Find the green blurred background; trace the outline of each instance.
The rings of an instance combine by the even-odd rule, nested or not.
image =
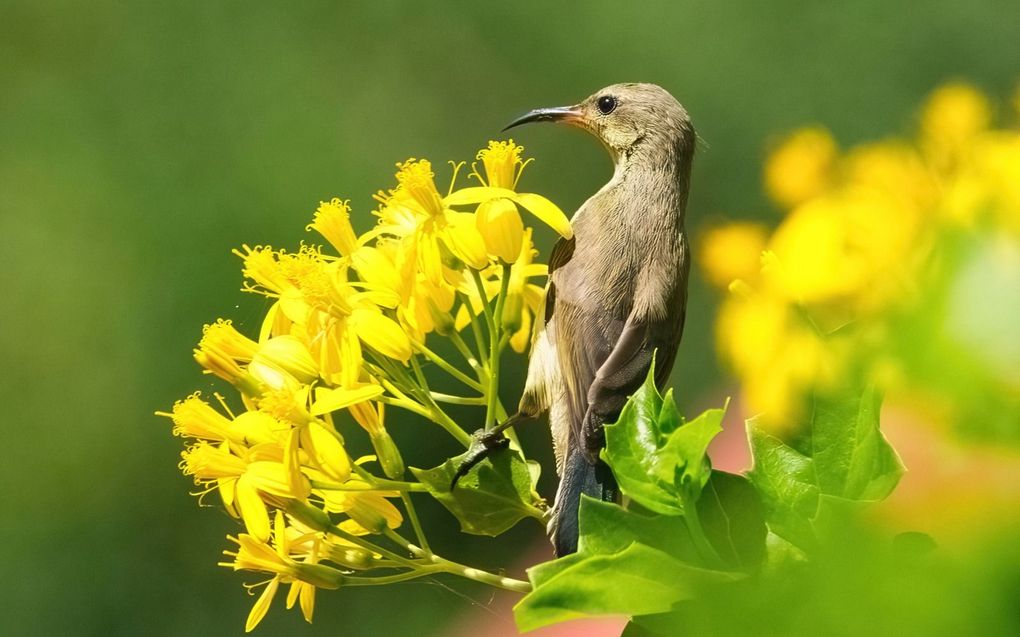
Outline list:
[[[1008,95],[1020,73],[1020,6],[1013,0],[962,3],[945,0],[898,8],[891,2],[823,3],[789,1],[765,3],[668,2],[506,3],[253,3],[3,2],[0,7],[0,283],[4,319],[0,339],[6,456],[0,464],[3,516],[0,526],[0,635],[240,634],[251,602],[238,575],[214,565],[236,525],[217,509],[199,509],[176,465],[180,448],[167,421],[151,415],[194,390],[212,387],[189,356],[203,323],[224,315],[252,334],[264,303],[240,292],[240,263],[229,251],[244,242],[296,247],[320,198],[350,197],[359,231],[371,224],[372,192],[392,185],[393,163],[408,156],[467,160],[513,116],[534,107],[571,103],[612,82],[649,81],[665,85],[688,107],[702,138],[688,220],[696,228],[713,219],[771,215],[759,185],[761,160],[770,136],[809,122],[826,123],[844,145],[909,130],[923,96],[945,79],[965,77],[994,96]],[[456,582],[427,583],[391,589],[321,592],[313,627],[274,607],[258,633],[308,635],[444,634],[450,621],[488,601],[488,593]],[[612,167],[595,142],[572,130],[536,126],[514,132],[536,161],[523,182],[571,211],[608,178]],[[683,410],[702,408],[725,391],[712,349],[713,295],[695,280],[686,334],[674,378]],[[492,540],[455,537],[455,525],[442,510],[427,509],[426,523],[460,558],[500,565]],[[499,540],[500,554],[520,552],[541,539],[541,529],[527,524]],[[394,434],[423,458],[432,457],[429,437],[393,423]],[[543,431],[526,433],[533,449],[546,445]],[[552,240],[547,231],[538,241],[545,255]]]

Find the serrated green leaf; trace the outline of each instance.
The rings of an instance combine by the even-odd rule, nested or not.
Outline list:
[[[748,434],[754,463],[748,477],[760,493],[770,527],[776,534],[805,549],[811,550],[820,534],[839,529],[848,514],[864,503],[883,499],[894,489],[903,472],[903,465],[879,429],[880,395],[873,386],[837,395],[815,398],[809,423],[803,435],[788,444],[762,430],[753,419],[748,422]]]
[[[800,546],[810,546],[814,536],[810,521],[817,509],[818,489],[813,461],[758,427],[754,419],[747,422],[753,465],[747,476],[758,492],[764,506],[769,527],[778,535]]]
[[[455,457],[432,469],[410,468],[415,477],[428,488],[430,494],[457,518],[464,532],[479,535],[497,536],[510,528],[524,517],[541,515],[532,503],[532,475],[527,464],[517,452],[511,449],[498,449],[459,479],[456,487],[451,492],[450,485],[463,457]]]
[[[732,580],[735,575],[694,567],[680,562],[667,553],[635,541],[619,552],[575,558],[553,575],[545,579],[513,608],[520,631],[528,631],[554,623],[587,616],[612,614],[639,615],[667,612],[678,601],[693,597],[704,583]]]
[[[725,408],[709,410],[685,425],[669,391],[663,399],[656,389],[651,371],[644,383],[625,405],[616,423],[605,426],[607,444],[601,455],[611,467],[622,492],[649,510],[668,515],[682,515],[686,501],[694,503],[712,471],[706,453],[709,442],[720,432]]]
[[[869,386],[858,394],[835,399],[815,401],[812,415],[810,435],[817,480],[821,493],[852,500],[873,501],[884,499],[894,489],[904,470],[898,456],[881,433],[879,426],[881,395],[874,386]]]

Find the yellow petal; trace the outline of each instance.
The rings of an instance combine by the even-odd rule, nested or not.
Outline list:
[[[354,388],[341,388],[329,389],[320,387],[316,389],[316,398],[311,408],[311,413],[317,416],[325,414],[365,402],[382,394],[384,390],[379,385],[368,384],[363,386]]]
[[[475,215],[471,213],[448,212],[446,216],[448,223],[444,237],[446,244],[454,255],[470,267],[477,270],[485,269],[489,264],[488,254],[486,248],[486,243],[475,222]],[[436,285],[440,282],[430,281]]]
[[[510,197],[563,237],[568,239],[574,236],[569,220],[560,208],[552,202],[541,195],[530,193],[519,193]]]
[[[258,351],[253,358],[253,362],[271,364],[288,373],[303,383],[309,383],[318,378],[318,368],[309,350],[301,340],[291,335],[285,335],[271,338],[261,344]]]
[[[302,490],[305,479],[301,472],[300,453],[300,430],[297,428],[292,428],[288,435],[284,453],[287,483],[288,489],[292,492],[298,492]]]
[[[267,509],[258,492],[246,474],[236,481],[235,499],[248,532],[253,537],[263,542],[268,542],[270,535],[270,522]]]
[[[304,618],[306,622],[311,623],[313,619],[315,596],[316,588],[310,584],[302,583],[300,595],[300,607]]]
[[[317,423],[312,423],[301,429],[301,447],[309,456],[313,464],[332,478],[340,482],[344,482],[350,477],[351,469],[350,461],[342,443],[335,434]]]
[[[444,199],[444,205],[451,206],[473,204],[477,204],[495,198],[508,198],[512,199],[517,194],[512,190],[504,188],[482,186],[477,187],[470,187],[461,189],[454,192]]]
[[[394,263],[381,251],[376,248],[368,246],[364,246],[357,249],[352,256],[352,263],[360,278],[364,281],[379,285],[391,290],[399,290],[401,286],[401,280],[400,275]]]
[[[412,354],[411,345],[406,335],[397,323],[380,312],[358,309],[353,312],[350,318],[351,324],[362,341],[383,355],[402,361],[407,361]]]
[[[259,624],[266,614],[277,591],[279,584],[279,577],[274,577],[265,588],[253,607],[247,619],[245,627],[245,632],[251,632]]]
[[[302,474],[298,477],[289,475],[287,468],[283,462],[264,460],[250,463],[245,474],[242,478],[258,489],[272,495],[289,498],[303,499],[307,497],[310,487],[306,478]],[[296,480],[297,484],[290,483],[292,479]]]

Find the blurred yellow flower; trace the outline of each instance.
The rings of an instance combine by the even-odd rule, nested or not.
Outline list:
[[[940,87],[930,96],[921,116],[922,143],[931,153],[937,166],[942,167],[957,158],[974,136],[987,129],[991,121],[991,107],[986,96],[970,85],[962,82],[955,82]]]
[[[767,229],[762,224],[747,222],[740,222],[712,227],[702,232],[696,243],[698,247],[698,259],[705,277],[715,286],[724,288],[736,279],[751,280],[756,279],[760,268],[760,256],[765,247],[768,234]]]
[[[813,392],[826,389],[853,374],[863,374],[887,388],[933,372],[929,361],[923,374],[909,374],[897,339],[918,339],[906,326],[940,320],[941,309],[930,307],[931,287],[947,275],[953,247],[961,241],[960,232],[1020,235],[1020,134],[1013,130],[991,130],[991,105],[986,97],[968,85],[954,82],[935,91],[924,106],[918,140],[888,140],[860,145],[840,157],[835,143],[824,129],[808,128],[793,134],[766,160],[765,181],[769,194],[785,208],[785,218],[770,236],[754,224],[740,223],[709,229],[703,236],[698,256],[704,276],[717,287],[730,289],[716,320],[717,348],[740,381],[750,410],[762,413],[761,421],[776,428],[790,427],[803,412],[805,398]]]
[[[797,131],[783,140],[780,144],[766,159],[764,174],[766,192],[777,203],[785,207],[795,206],[825,191],[831,182],[838,151],[835,141],[826,129],[819,127],[808,127]]]

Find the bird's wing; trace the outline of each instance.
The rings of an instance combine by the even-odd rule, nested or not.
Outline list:
[[[628,398],[643,382],[655,357],[655,383],[661,388],[667,381],[675,359],[684,326],[689,262],[683,254],[682,263],[674,265],[672,271],[653,272],[644,278],[646,285],[638,282],[634,307],[625,318],[615,317],[601,308],[586,306],[583,288],[561,293],[556,303],[557,345],[569,406],[572,436],[581,441],[589,460],[594,460],[604,443],[603,423],[615,421]],[[660,299],[662,307],[651,312],[641,301],[645,298]],[[568,276],[562,276],[559,285],[570,285]]]

